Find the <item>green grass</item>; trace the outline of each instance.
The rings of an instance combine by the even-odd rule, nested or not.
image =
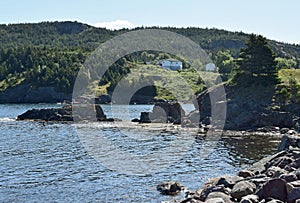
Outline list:
[[[171,100],[175,99],[182,101],[186,101],[190,100],[195,93],[199,93],[203,90],[205,86],[199,78],[205,81],[206,85],[213,86],[218,76],[218,74],[210,72],[204,72],[198,73],[192,69],[188,69],[180,71],[174,71],[166,70],[158,66],[152,65],[147,65],[135,64],[130,67],[131,72],[122,79],[122,84],[125,88],[133,88],[137,83],[142,82],[149,81],[149,84],[154,80],[154,84],[157,88],[157,94],[156,99],[162,99]],[[95,87],[96,82],[90,89],[97,92],[98,94],[102,93],[106,93],[106,89],[109,85]]]
[[[295,79],[299,85],[300,83],[300,69],[281,69],[278,73],[278,75],[281,80],[283,84],[288,85],[290,80],[291,79]]]

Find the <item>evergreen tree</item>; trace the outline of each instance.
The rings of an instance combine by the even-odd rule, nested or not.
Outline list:
[[[238,62],[240,71],[251,75],[255,74],[257,75],[261,75],[265,74],[272,75],[276,74],[276,70],[275,55],[271,48],[269,46],[266,39],[267,38],[262,37],[264,36],[251,34],[249,40],[246,44],[247,46],[246,48],[241,50],[240,58],[239,58]]]
[[[246,48],[242,49],[238,60],[237,62],[239,66],[236,71],[235,75],[233,79],[233,82],[240,86],[247,86],[251,84],[269,85],[273,85],[278,82],[277,72],[275,59],[275,55],[274,53],[268,44],[266,38],[260,35],[251,34],[249,39],[246,44]]]

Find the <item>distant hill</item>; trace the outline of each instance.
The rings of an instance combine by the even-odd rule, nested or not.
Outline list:
[[[90,53],[102,43],[112,38],[131,30],[125,29],[113,31],[102,28],[98,28],[85,24],[77,22],[42,22],[40,23],[30,23],[20,24],[0,25],[0,103],[15,102],[46,102],[48,97],[49,102],[59,102],[70,98],[77,72],[82,64]],[[250,35],[240,32],[231,32],[218,29],[188,28],[156,27],[140,27],[132,30],[147,29],[162,29],[178,33],[191,39],[213,56],[220,50],[229,50],[232,57],[237,57],[241,48],[245,47],[245,42]],[[102,79],[103,84],[109,83],[116,84],[117,80],[130,71],[130,68],[125,67],[127,61],[131,62],[135,61],[138,56],[129,56],[118,61]],[[268,40],[269,43],[278,56],[287,58],[300,59],[300,45],[295,45]],[[48,89],[48,93],[43,93],[43,99],[39,100],[38,95]]]
[[[39,23],[35,23],[0,25],[0,40],[1,48],[20,46],[41,46],[65,48],[84,47],[91,49],[96,48],[101,43],[117,35],[130,31],[127,29],[113,31],[102,28],[98,28],[85,24],[77,22],[43,22]],[[145,29],[151,29],[151,28],[168,30],[186,36],[200,45],[207,51],[211,52],[223,49],[228,49],[233,53],[237,54],[244,44],[249,35],[242,32],[232,32],[218,29],[189,28],[156,27],[148,27]],[[269,40],[269,42],[277,54],[281,56],[286,56],[300,58],[300,45],[295,45]],[[133,30],[144,29],[144,26],[140,28],[136,28]]]

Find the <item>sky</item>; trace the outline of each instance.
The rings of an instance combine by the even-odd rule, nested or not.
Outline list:
[[[211,0],[47,0],[8,0],[0,2],[0,24],[25,23],[32,23],[44,21],[64,21],[68,20],[81,22],[100,27],[106,27],[110,29],[131,28],[138,26],[165,26],[186,27],[217,28],[232,31],[242,31],[248,33],[260,34],[268,38],[283,42],[300,44],[300,0],[287,0],[283,1],[279,0]]]

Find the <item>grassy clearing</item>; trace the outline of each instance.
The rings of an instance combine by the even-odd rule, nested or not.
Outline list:
[[[299,85],[300,83],[300,69],[281,69],[278,73],[279,77],[281,80],[285,85],[289,85],[289,83],[291,79],[295,79]]]
[[[214,85],[218,74],[210,72],[204,72],[198,73],[192,69],[190,69],[179,71],[174,71],[166,70],[160,67],[153,65],[142,65],[138,64],[140,65],[131,66],[131,72],[125,76],[122,80],[120,84],[125,88],[132,88],[136,87],[136,85],[144,83],[153,84],[157,87],[157,99],[163,99],[170,100],[175,98],[179,100],[184,101],[190,100],[193,95],[202,91],[205,86],[203,83],[204,80],[206,85],[210,86]],[[104,94],[107,93],[105,88],[109,87],[109,84],[102,86],[97,86],[97,83],[94,83],[90,89],[97,92],[96,95]]]

